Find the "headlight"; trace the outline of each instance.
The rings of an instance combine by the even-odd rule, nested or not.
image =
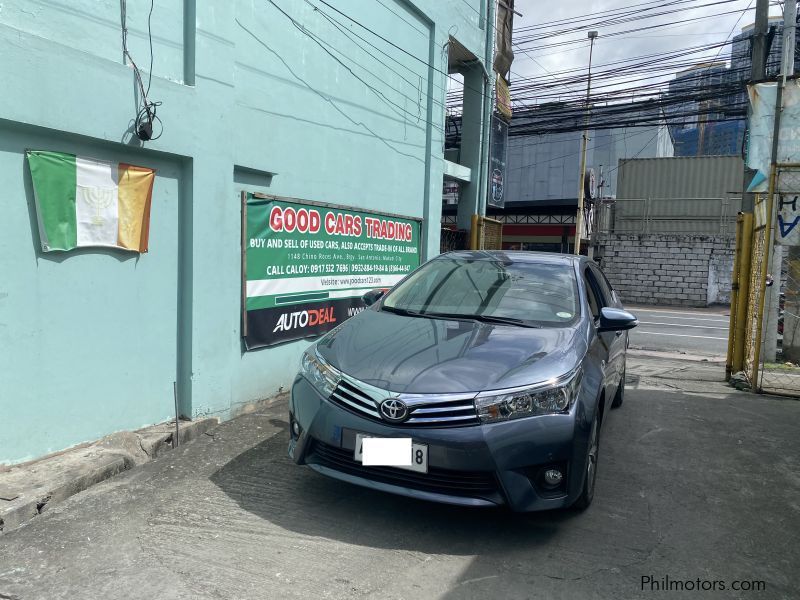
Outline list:
[[[338,384],[339,378],[338,372],[332,367],[323,361],[312,348],[306,351],[301,358],[301,372],[316,389],[326,397],[330,396]]]
[[[579,368],[566,377],[549,385],[539,385],[526,389],[517,390],[503,393],[487,392],[480,394],[475,401],[478,416],[483,423],[490,423],[538,415],[564,413],[568,412],[576,400],[582,377],[582,370]]]

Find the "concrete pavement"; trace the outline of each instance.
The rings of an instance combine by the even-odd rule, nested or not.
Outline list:
[[[585,513],[562,512],[519,515],[502,510],[466,510],[400,498],[332,481],[291,463],[285,456],[287,429],[284,404],[230,421],[178,449],[72,497],[0,539],[0,599],[73,598],[373,598],[377,599],[536,598],[648,598],[661,596],[641,580],[721,582],[729,586],[724,592],[695,594],[669,593],[668,597],[735,598],[795,598],[800,585],[800,557],[797,535],[800,525],[800,453],[796,441],[800,403],[738,392],[722,384],[720,365],[640,356],[630,358],[625,405],[611,413],[603,432],[596,503]],[[764,582],[765,592],[732,592],[729,585],[739,580]]]

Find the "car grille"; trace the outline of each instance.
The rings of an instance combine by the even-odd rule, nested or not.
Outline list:
[[[399,426],[430,427],[445,427],[474,425],[479,423],[472,395],[467,394],[462,396],[456,395],[431,396],[423,395],[402,395],[398,396],[409,406],[410,417]],[[386,422],[381,419],[378,407],[382,399],[377,399],[369,392],[351,380],[341,379],[329,399],[337,405],[377,421]]]
[[[428,492],[467,497],[483,497],[490,496],[496,500],[498,495],[498,487],[494,473],[475,471],[455,471],[430,467],[427,474],[389,467],[366,467],[353,459],[353,451],[335,447],[313,439],[311,447],[306,459],[308,463],[321,465],[337,471],[375,481]]]

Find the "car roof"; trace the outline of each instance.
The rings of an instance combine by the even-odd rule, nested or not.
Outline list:
[[[501,260],[514,262],[556,264],[574,264],[587,261],[587,257],[569,254],[564,254],[548,252],[497,250],[461,250],[444,253],[435,258],[450,258],[466,260]]]

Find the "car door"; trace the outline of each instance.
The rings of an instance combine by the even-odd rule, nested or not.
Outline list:
[[[609,356],[610,372],[615,392],[624,374],[625,360],[625,353],[627,345],[627,331],[604,333],[609,347]],[[623,308],[607,279],[600,269],[594,265],[589,265],[589,270],[597,286],[599,294],[599,301],[602,307]]]
[[[606,398],[610,400],[611,394],[615,393],[615,368],[611,360],[611,349],[613,345],[614,332],[596,333],[597,338],[594,343],[596,347],[591,350],[600,359],[603,373],[603,380],[602,384],[605,388]],[[583,280],[586,293],[589,311],[592,317],[595,329],[599,326],[601,309],[604,301],[596,277],[588,266],[585,266],[583,272]]]

